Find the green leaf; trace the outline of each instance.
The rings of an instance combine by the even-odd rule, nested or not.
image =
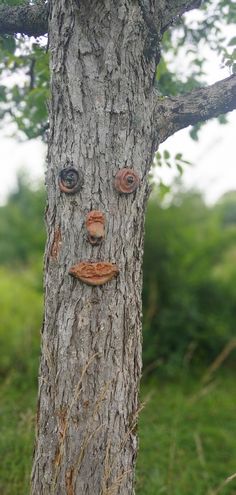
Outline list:
[[[182,153],[177,153],[175,156],[175,160],[177,160],[181,161],[182,159],[182,155],[183,157]]]
[[[163,199],[165,195],[169,193],[171,191],[171,187],[169,186],[168,186],[162,182],[159,185],[159,194],[161,199]]]
[[[183,173],[183,168],[178,162],[176,166],[180,174],[181,177]]]
[[[235,37],[231,38],[231,39],[228,44],[228,46],[232,46],[236,45],[236,37]]]
[[[6,50],[10,52],[10,53],[14,53],[16,48],[16,42],[14,37],[10,36],[3,36],[2,39],[2,46],[3,50]]]
[[[189,165],[191,165],[191,162],[183,159],[181,159],[181,163],[184,164],[182,163]]]
[[[170,152],[169,154],[168,150],[164,150],[163,155],[165,160],[169,159],[170,157]]]

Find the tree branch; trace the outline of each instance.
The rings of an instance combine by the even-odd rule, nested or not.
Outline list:
[[[162,25],[161,30],[163,34],[177,17],[182,15],[186,12],[200,7],[201,3],[201,0],[177,0],[173,1],[169,0],[157,0],[157,8],[159,11],[159,16],[162,20],[161,23]]]
[[[18,33],[24,34],[30,36],[35,36],[35,37],[43,35],[47,33],[48,23],[48,10],[47,5],[42,2],[38,2],[34,5],[24,5],[14,6],[0,5],[0,35],[12,35]]]
[[[194,90],[190,93],[176,97],[158,98],[154,112],[154,121],[157,122],[157,142],[162,142],[177,131],[190,125],[213,118],[236,109],[236,74],[235,74],[208,87]]]

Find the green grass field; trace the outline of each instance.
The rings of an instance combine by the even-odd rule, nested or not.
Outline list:
[[[138,459],[137,480],[137,495],[155,495],[159,494],[178,495],[236,495],[236,479],[225,481],[236,472],[236,423],[235,419],[236,407],[235,378],[231,376],[217,377],[214,382],[203,386],[200,380],[184,377],[175,382],[153,382],[142,388],[142,399],[147,403],[140,419],[140,454]]]
[[[156,495],[160,494],[177,495],[236,495],[236,479],[225,481],[236,472],[236,409],[235,378],[229,374],[220,376],[220,371],[214,381],[204,386],[199,379],[183,376],[175,381],[163,381],[157,379],[143,385],[141,399],[145,404],[140,416],[139,426],[140,448],[137,466],[137,495]],[[33,445],[34,418],[36,398],[36,380],[29,380],[28,372],[16,370],[12,372],[2,383],[0,390],[1,420],[0,450],[1,454],[0,473],[0,495],[27,495],[29,491],[29,477]]]

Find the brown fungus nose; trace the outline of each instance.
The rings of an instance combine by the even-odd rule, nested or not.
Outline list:
[[[63,192],[69,194],[73,194],[81,189],[83,185],[83,177],[81,171],[75,169],[75,168],[71,167],[67,167],[67,168],[62,169],[59,174],[59,187],[62,193]]]
[[[97,210],[92,210],[94,211],[89,212],[86,217],[86,226],[88,237],[89,242],[93,245],[97,245],[101,243],[103,241],[105,234],[105,215],[101,212]]]
[[[140,183],[140,179],[138,175],[133,169],[127,168],[122,168],[124,169],[119,170],[116,175],[115,177],[114,184],[115,189],[120,193],[127,194],[133,193],[138,187]]]

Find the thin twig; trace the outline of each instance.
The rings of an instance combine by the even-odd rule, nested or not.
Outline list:
[[[235,479],[236,479],[236,473],[234,473],[234,474],[226,478],[218,487],[218,488],[212,490],[209,494],[210,495],[218,495],[225,486]]]
[[[206,371],[202,379],[202,382],[205,383],[211,379],[213,372],[214,374],[228,357],[235,348],[236,350],[236,339],[234,339],[227,343],[227,344],[221,352]]]

